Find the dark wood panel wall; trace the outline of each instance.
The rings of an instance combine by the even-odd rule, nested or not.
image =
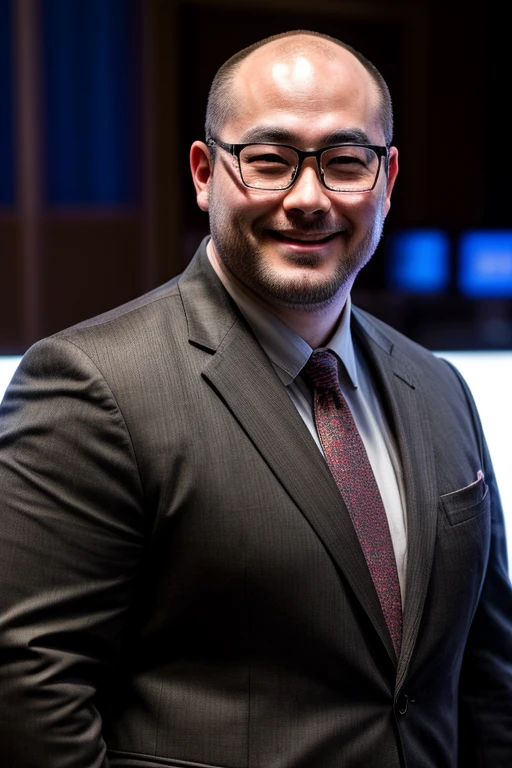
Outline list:
[[[306,27],[328,32],[364,50],[389,80],[396,106],[396,141],[401,153],[401,171],[388,226],[439,226],[454,230],[466,226],[505,225],[508,211],[493,204],[493,195],[502,198],[497,178],[490,176],[481,142],[488,136],[485,111],[494,74],[489,71],[489,22],[463,4],[428,0],[391,0],[383,2],[317,0],[314,5],[300,0],[207,0],[197,1],[140,0],[137,7],[140,50],[139,72],[133,83],[139,105],[140,196],[136,204],[125,207],[47,207],[42,195],[44,168],[39,0],[14,0],[13,9],[16,198],[12,207],[0,211],[0,354],[21,353],[41,337],[129,300],[181,272],[207,228],[207,217],[197,209],[188,170],[188,147],[195,138],[202,138],[202,124],[208,85],[217,67],[233,52],[263,36],[292,28]],[[377,258],[361,279],[361,297],[380,304],[383,316],[388,311],[382,289],[382,264]],[[395,306],[395,317],[384,317],[401,325]]]

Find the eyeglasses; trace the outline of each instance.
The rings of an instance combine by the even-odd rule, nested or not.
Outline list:
[[[315,157],[318,163],[321,182],[324,187],[332,191],[354,193],[371,191],[376,184],[383,156],[387,167],[388,149],[384,146],[353,144],[339,144],[312,151],[303,151],[291,146],[280,144],[254,143],[244,144],[228,144],[209,136],[206,143],[210,146],[216,145],[233,155],[237,160],[242,181],[246,187],[271,191],[285,190],[291,187],[297,179],[305,158]]]

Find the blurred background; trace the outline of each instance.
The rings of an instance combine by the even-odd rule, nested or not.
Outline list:
[[[191,141],[204,137],[203,122],[209,85],[217,68],[234,52],[268,35],[302,27],[335,36],[365,53],[387,79],[395,105],[395,144],[400,150],[400,172],[383,238],[373,259],[357,278],[353,301],[424,345],[455,359],[477,398],[512,522],[512,493],[506,437],[512,429],[512,410],[508,394],[512,373],[512,145],[509,138],[511,65],[509,31],[497,2],[466,3],[453,0],[77,0],[0,0],[0,354],[4,360],[4,386],[21,354],[38,339],[132,299],[180,273],[209,229],[207,216],[197,208],[187,161]]]
[[[395,143],[400,151],[400,172],[383,240],[374,259],[359,276],[354,293],[354,301],[432,349],[491,350],[512,349],[512,233],[511,202],[512,148],[508,136],[511,69],[508,26],[487,1],[475,6],[453,0],[195,0],[0,0],[0,354],[21,354],[37,339],[129,300],[176,275],[185,267],[208,228],[207,216],[197,208],[188,167],[188,149],[194,139],[203,137],[203,120],[209,84],[218,66],[235,51],[265,36],[294,28],[308,28],[333,35],[362,50],[379,67],[389,84],[395,104]]]

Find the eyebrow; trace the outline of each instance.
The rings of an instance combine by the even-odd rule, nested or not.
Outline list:
[[[301,144],[302,140],[299,134],[276,127],[270,126],[258,126],[248,130],[243,134],[239,143],[253,143],[251,142]],[[320,138],[319,146],[327,146],[335,144],[350,143],[357,143],[366,144],[371,143],[368,136],[363,130],[356,128],[348,128],[331,132]]]

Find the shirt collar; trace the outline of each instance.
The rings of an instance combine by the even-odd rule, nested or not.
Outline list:
[[[217,275],[252,329],[258,341],[270,359],[281,381],[287,386],[293,382],[307,362],[313,351],[309,344],[261,303],[240,288],[228,271],[219,267],[211,257],[208,248],[208,256]],[[328,344],[324,347],[334,352],[343,363],[353,386],[358,386],[356,361],[350,327],[351,299],[349,294],[337,328]]]

